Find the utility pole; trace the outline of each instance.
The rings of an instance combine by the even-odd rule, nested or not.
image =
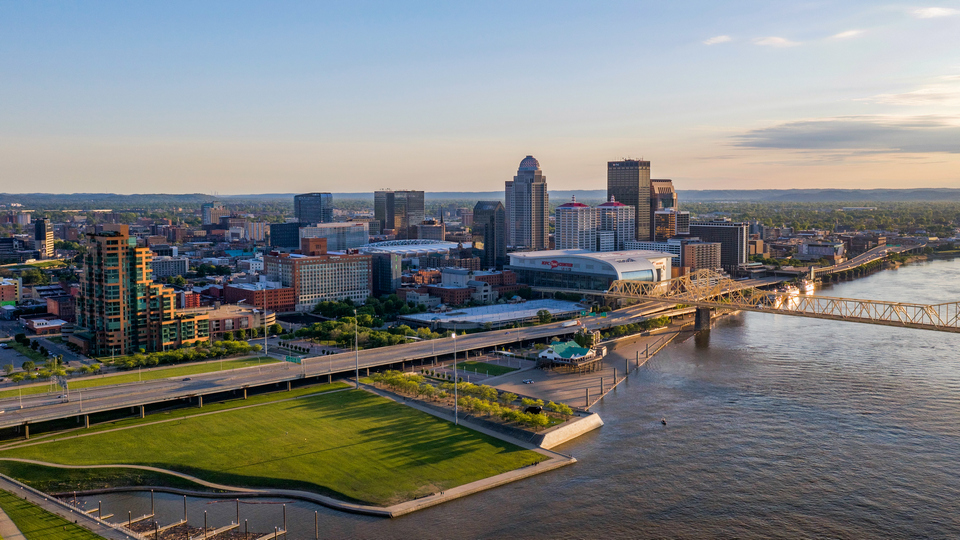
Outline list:
[[[454,368],[455,399],[455,425],[458,425],[458,386],[457,363],[457,348],[456,339],[457,335],[456,335],[455,330],[451,337],[452,337],[454,345],[454,360],[453,364]]]
[[[359,389],[359,352],[358,329],[358,324],[357,311],[358,310],[354,309],[355,319],[355,351],[356,371],[355,375],[356,377],[356,389]]]

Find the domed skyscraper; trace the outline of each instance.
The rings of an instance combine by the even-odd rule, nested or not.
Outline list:
[[[520,163],[517,174],[512,181],[505,181],[506,221],[506,229],[507,245],[515,250],[538,251],[548,249],[549,243],[549,205],[546,178],[542,173],[538,160],[529,154]]]

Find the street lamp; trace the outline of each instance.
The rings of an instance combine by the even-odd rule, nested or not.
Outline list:
[[[458,386],[457,363],[457,349],[456,338],[457,336],[455,332],[451,336],[453,340],[454,348],[454,360],[453,364],[454,368],[455,401],[455,425],[458,425]]]
[[[356,389],[359,389],[359,353],[358,330],[358,320],[357,311],[358,310],[354,309],[355,319],[355,349],[356,371]]]

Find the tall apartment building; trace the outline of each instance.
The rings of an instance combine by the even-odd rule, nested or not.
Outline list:
[[[333,216],[333,195],[330,193],[307,193],[294,196],[294,208],[295,216],[298,222],[311,224],[322,223],[331,223],[334,221]]]
[[[369,242],[369,224],[365,222],[340,222],[336,223],[321,223],[314,225],[300,227],[298,243],[304,239],[313,238],[323,238],[327,240],[327,249],[331,251],[342,251],[363,246]]]
[[[409,190],[403,191],[379,190],[374,192],[374,218],[380,222],[380,228],[381,232],[391,229],[395,231],[397,239],[417,239],[417,226],[425,220],[425,213],[424,192]]]
[[[549,244],[549,197],[547,191],[546,177],[542,173],[539,163],[534,157],[528,155],[520,163],[517,174],[512,181],[506,181],[505,185],[507,246],[519,251],[538,251],[547,249]]]
[[[472,231],[483,238],[483,248],[481,263],[484,268],[501,268],[506,262],[506,212],[503,204],[499,201],[478,201],[471,213],[472,221]]]
[[[662,242],[679,235],[690,235],[690,217],[689,212],[682,212],[672,208],[670,209],[656,211],[654,214],[654,241],[658,242]]]
[[[748,242],[748,232],[749,224],[744,222],[735,222],[723,220],[704,222],[693,222],[690,226],[690,235],[697,237],[706,242],[717,242],[721,244],[721,267],[728,272],[735,272],[738,266],[747,262]]]
[[[221,203],[215,201],[213,202],[203,203],[201,206],[202,225],[218,224],[221,217],[230,216],[231,214],[229,210],[225,209]]]
[[[54,255],[54,229],[53,224],[47,219],[41,218],[34,221],[34,250],[39,251],[42,258],[52,258]]]
[[[650,162],[638,160],[626,159],[619,161],[612,161],[607,163],[607,198],[613,197],[618,201],[635,209],[635,236],[637,240],[647,240],[652,238],[651,223],[651,195]]]
[[[578,249],[596,251],[597,227],[596,210],[585,204],[577,202],[574,196],[572,201],[556,207],[555,234],[555,244],[557,250]]]
[[[265,241],[269,223],[265,222],[257,222],[247,220],[245,227],[245,234],[247,239],[251,241],[260,242]]]
[[[137,247],[136,238],[129,237],[127,225],[116,225],[97,233],[89,234],[88,249],[83,261],[84,265],[79,284],[80,290],[76,305],[77,331],[69,340],[94,355],[131,354],[142,348],[148,352],[167,350],[209,339],[209,321],[205,316],[178,314],[175,308],[174,289],[153,282],[151,267],[152,252],[147,247]]]
[[[609,201],[599,205],[595,209],[597,217],[598,240],[597,251],[613,251],[625,249],[625,243],[636,240],[636,227],[635,208],[618,201],[614,197],[610,197]],[[611,235],[607,234],[612,232],[612,242],[606,239]]]
[[[294,288],[295,310],[301,312],[312,311],[319,301],[336,301],[348,298],[358,303],[362,303],[372,295],[372,261],[370,255],[350,254],[329,254],[307,255],[272,252],[264,257],[264,273],[269,281],[280,282],[282,287],[290,287]]]

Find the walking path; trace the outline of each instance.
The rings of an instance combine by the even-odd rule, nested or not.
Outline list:
[[[119,530],[106,522],[101,520],[94,516],[85,514],[77,509],[55,498],[34,489],[4,475],[0,475],[0,488],[68,521],[74,522],[100,536],[109,540],[124,540],[141,539],[144,537],[132,532]],[[8,538],[6,530],[0,529],[4,540],[11,538],[24,538],[17,529],[18,537],[12,535]]]
[[[13,522],[1,508],[0,511],[0,539],[7,540],[26,540],[24,536]]]

